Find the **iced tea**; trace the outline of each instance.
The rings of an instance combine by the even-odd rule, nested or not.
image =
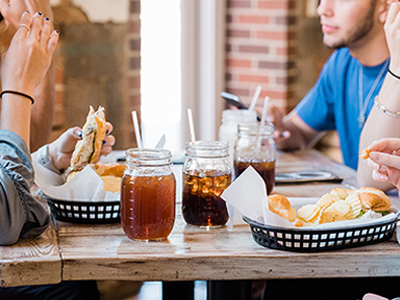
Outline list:
[[[275,161],[267,162],[252,162],[236,161],[235,159],[234,163],[234,167],[235,175],[236,178],[251,165],[261,176],[264,180],[267,186],[267,194],[269,195],[272,191],[275,184]]]
[[[231,174],[222,173],[214,170],[209,170],[205,171],[199,170],[190,170],[183,173],[183,185],[182,208],[183,215],[186,222],[191,225],[212,227],[225,225],[229,218],[225,202],[220,196],[224,190],[228,187],[231,182]]]
[[[175,219],[175,207],[176,187],[174,175],[172,173],[167,175],[151,176],[142,175],[136,176],[125,174],[122,180],[121,195],[121,221],[124,231],[130,239],[139,240],[159,240],[166,239],[172,230]]]

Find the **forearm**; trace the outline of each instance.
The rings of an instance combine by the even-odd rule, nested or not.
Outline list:
[[[400,118],[396,118],[388,115],[383,112],[375,105],[374,105],[367,120],[360,137],[360,152],[372,143],[377,140],[388,137],[400,137]],[[400,81],[389,74],[387,74],[386,78],[379,94],[379,102],[390,111],[395,112],[400,112]],[[386,183],[381,183],[375,182],[372,178],[372,174],[373,170],[368,166],[366,160],[359,159],[357,174],[359,184],[363,186],[374,186],[386,190],[393,188],[393,186]]]
[[[2,98],[2,106],[0,120],[0,129],[4,129],[9,130],[17,134],[24,140],[27,145],[29,145],[30,137],[30,128],[31,106],[31,101],[27,98],[23,96],[12,94],[4,94]]]
[[[55,75],[54,64],[52,64],[47,72],[45,77],[41,83],[36,89],[34,95],[35,99],[37,100],[32,108],[32,112],[31,123],[32,133],[30,145],[32,153],[40,147],[49,142],[52,127],[54,111],[55,101],[55,78],[54,80]]]

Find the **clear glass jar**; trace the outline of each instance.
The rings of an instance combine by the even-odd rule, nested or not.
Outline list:
[[[231,170],[228,158],[228,145],[226,142],[216,141],[209,142],[197,141],[186,144],[186,154],[183,169],[182,204],[183,217],[188,224],[203,227],[217,227],[225,225],[229,218],[225,201],[220,196],[225,189],[231,184]]]
[[[250,165],[262,176],[267,186],[267,194],[271,193],[275,184],[275,172],[276,150],[276,145],[273,137],[274,127],[271,123],[267,123],[263,126],[251,123],[243,123],[238,125],[238,133],[234,148],[234,170],[235,178],[237,177]]]
[[[131,239],[149,241],[166,239],[172,230],[175,221],[176,183],[174,175],[171,169],[171,152],[163,149],[135,149],[126,150],[126,168],[122,179],[121,192],[121,222],[125,233]]]
[[[257,115],[255,111],[243,110],[234,110],[224,110],[222,113],[222,121],[221,125],[219,129],[219,135],[218,139],[221,141],[226,141],[229,145],[229,160],[232,169],[233,167],[233,163],[234,145],[237,135],[237,128],[239,123],[252,123],[257,124]]]

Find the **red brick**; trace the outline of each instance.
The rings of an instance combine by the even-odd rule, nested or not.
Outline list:
[[[288,38],[288,34],[287,32],[273,31],[257,31],[257,35],[256,33],[257,38],[261,39],[278,40],[287,40]]]
[[[228,7],[231,8],[250,8],[251,6],[251,2],[249,0],[245,1],[241,1],[235,0],[237,1],[231,0],[229,0],[228,3]]]
[[[262,53],[266,54],[269,53],[269,47],[263,46],[245,45],[240,45],[239,48],[239,52],[254,53]]]
[[[241,74],[243,75],[239,75],[239,81],[242,82],[260,83],[265,83],[263,84],[269,83],[269,78],[268,76],[252,75],[247,75]]]
[[[285,11],[289,9],[289,4],[287,0],[277,0],[273,1],[270,0],[266,1],[258,1],[258,8],[263,9],[278,9],[285,10]]]
[[[226,65],[229,67],[247,68],[250,68],[251,66],[251,61],[249,60],[231,59],[227,59],[226,61]]]
[[[139,76],[133,76],[128,78],[128,88],[133,89],[140,88],[141,81],[141,77]]]
[[[286,100],[288,95],[287,91],[280,91],[268,90],[264,90],[260,93],[260,97],[263,98],[267,96],[268,96],[272,99]]]
[[[141,25],[140,27],[140,22],[131,22],[133,21],[129,22],[128,27],[128,33],[140,33]]]
[[[258,24],[267,24],[270,22],[270,18],[268,16],[250,15],[240,15],[238,19],[239,21],[239,23]]]
[[[227,31],[227,35],[228,37],[245,38],[249,38],[250,36],[250,31],[246,30],[236,30],[228,29]]]

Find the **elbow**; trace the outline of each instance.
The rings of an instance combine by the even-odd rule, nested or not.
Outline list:
[[[4,230],[4,228],[1,228],[0,233],[0,246],[7,246],[15,244],[19,239],[19,233],[13,232],[13,230]]]

